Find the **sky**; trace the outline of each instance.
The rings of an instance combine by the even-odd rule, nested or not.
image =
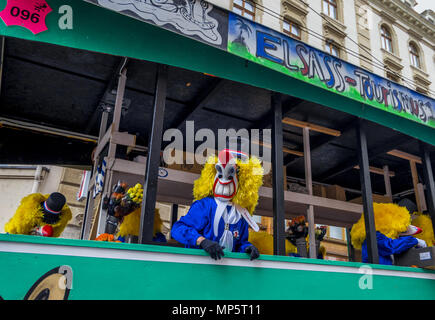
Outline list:
[[[420,13],[427,9],[433,9],[431,10],[435,11],[435,0],[417,0],[417,4],[418,3],[413,9],[419,13]]]

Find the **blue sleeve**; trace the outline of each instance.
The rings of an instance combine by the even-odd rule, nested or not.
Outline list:
[[[241,226],[242,231],[241,229],[240,232],[240,243],[238,248],[235,248],[237,252],[245,253],[247,247],[251,246],[252,244],[248,241],[249,235],[249,230],[247,222],[244,219]]]
[[[159,232],[155,234],[152,240],[154,242],[161,242],[166,243],[167,241],[167,240],[163,233]]]
[[[404,236],[397,239],[392,239],[387,237],[381,233],[377,232],[377,238],[378,250],[380,255],[384,256],[401,253],[413,247],[418,244],[417,239],[411,236]]]
[[[196,241],[200,236],[204,236],[201,233],[204,228],[209,222],[209,214],[210,208],[206,205],[204,201],[199,200],[194,202],[186,215],[180,218],[173,226],[171,232],[172,237],[179,242],[185,244],[185,245],[196,246]]]

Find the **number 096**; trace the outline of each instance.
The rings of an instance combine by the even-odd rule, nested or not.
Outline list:
[[[21,10],[20,8],[16,7],[12,7],[11,11],[11,15],[15,17],[19,17],[23,20],[29,20],[34,23],[38,23],[40,18],[39,14],[37,13],[29,14],[31,13],[27,10]]]

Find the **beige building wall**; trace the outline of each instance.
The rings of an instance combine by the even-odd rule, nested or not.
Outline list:
[[[35,174],[35,169],[0,169],[0,233],[5,233],[4,226],[13,215],[23,197],[31,193]]]
[[[417,84],[414,77],[415,73],[421,74],[427,83],[428,88],[435,92],[435,63],[434,59],[435,49],[435,26],[418,14],[399,0],[393,0],[389,1],[381,0],[366,1],[369,6],[369,24],[371,52],[378,62],[385,63],[386,57],[390,57],[393,63],[397,64],[402,77],[401,84],[413,90],[416,90]],[[381,48],[380,26],[384,24],[391,29],[393,40],[393,54],[388,53]],[[408,43],[413,39],[417,44],[420,50],[420,58],[422,66],[419,70],[411,65]],[[386,74],[384,69],[378,67],[374,67],[373,72],[385,78]],[[426,93],[434,98],[434,93]]]
[[[37,192],[44,194],[55,192],[63,193],[67,200],[67,204],[71,209],[73,217],[60,237],[64,238],[79,239],[86,201],[81,202],[77,201],[77,193],[79,189],[83,170],[53,166],[43,166],[40,183]],[[19,205],[22,198],[30,194],[34,185],[35,179],[36,167],[28,166],[28,169],[0,168],[0,232],[5,233],[4,226],[14,214]]]

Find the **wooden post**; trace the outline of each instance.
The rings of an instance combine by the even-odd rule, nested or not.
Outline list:
[[[155,93],[154,100],[153,120],[152,120],[150,140],[149,144],[146,170],[145,175],[144,192],[141,211],[141,223],[139,233],[139,243],[151,242],[153,237],[154,214],[157,194],[158,172],[160,163],[160,159],[163,130],[163,125],[167,87],[167,82],[168,66],[159,64],[157,72]]]
[[[416,166],[416,162],[412,160],[410,160],[410,165],[412,177],[413,184],[417,207],[418,208],[418,212],[422,212],[422,208],[419,194],[418,185],[419,181],[418,180],[418,174]]]
[[[272,149],[273,199],[273,210],[274,242],[274,255],[285,255],[285,227],[284,223],[285,219],[284,212],[284,197],[283,178],[284,174],[283,169],[283,146],[282,113],[282,98],[280,94],[276,93],[271,93],[271,105],[273,113],[272,128]]]
[[[369,167],[366,132],[365,131],[365,120],[359,119],[357,126],[357,132],[358,154],[360,170],[360,175],[362,194],[364,213],[368,259],[370,263],[379,264],[379,257],[376,236],[376,232],[374,214],[371,183]]]
[[[83,223],[81,233],[81,240],[89,239],[90,233],[91,223],[93,216],[95,202],[93,197],[93,193],[91,189],[88,189],[87,194],[87,199],[86,206],[83,219]],[[107,128],[108,116],[108,111],[105,109],[103,109],[100,124],[99,136],[97,146],[101,140],[104,135]],[[97,172],[97,169],[100,157],[98,154],[94,154],[93,165],[91,179],[95,179],[95,176]],[[97,148],[94,149],[96,152]]]
[[[303,130],[304,157],[305,169],[305,174],[306,186],[308,190],[308,195],[313,195],[312,177],[311,164],[310,141],[310,130],[308,127],[304,127]],[[316,246],[315,235],[315,228],[314,209],[314,205],[309,205],[307,211],[307,216],[309,235],[309,257],[313,259],[317,258]]]
[[[116,132],[120,126],[122,106],[122,102],[124,98],[125,88],[127,79],[126,74],[128,69],[124,68],[120,71],[119,77],[115,105],[113,113],[112,128],[116,128]],[[110,168],[107,168],[105,173],[103,189],[101,193],[102,199],[106,195],[110,196],[112,185],[112,172]],[[107,210],[102,210],[103,206],[101,205],[99,218],[98,229],[97,233],[100,234],[106,232],[107,224],[106,225],[107,214]],[[113,143],[109,143],[109,147],[107,157],[108,159],[116,157],[116,152],[117,146]],[[100,134],[103,133],[103,137],[105,133],[100,126]],[[106,120],[103,112],[102,122]],[[99,141],[100,143],[101,138],[100,136]]]
[[[385,189],[386,191],[386,196],[390,198],[390,199],[392,203],[392,192],[390,180],[390,175],[389,168],[386,164],[383,168],[384,176]]]
[[[422,157],[423,171],[424,182],[426,189],[426,194],[427,210],[430,216],[432,221],[433,228],[435,231],[435,187],[433,171],[432,169],[430,155],[428,147],[424,142],[420,142],[420,152]]]

